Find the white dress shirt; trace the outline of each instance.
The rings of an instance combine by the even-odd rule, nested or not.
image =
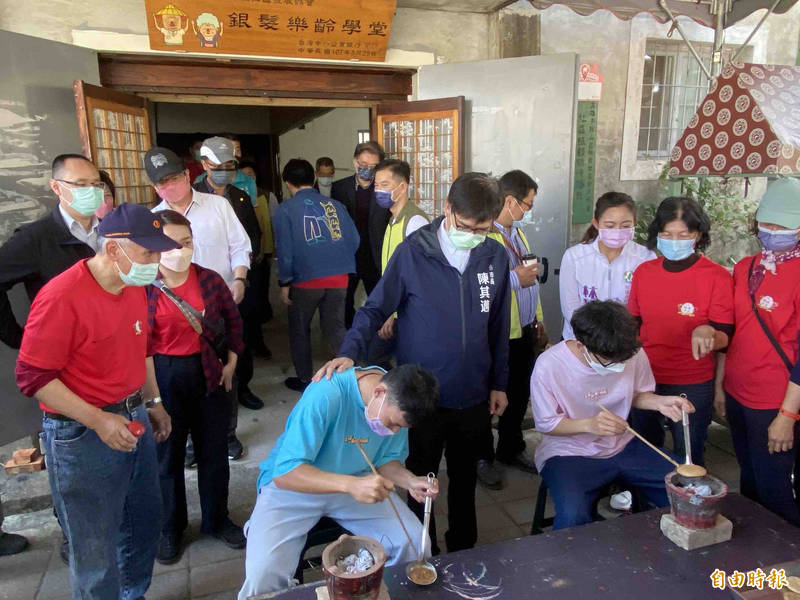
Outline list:
[[[449,237],[444,225],[445,220],[443,219],[437,232],[437,236],[442,250],[447,261],[462,274],[463,274],[469,259],[470,254],[470,250],[462,250],[455,247]]]
[[[222,276],[228,286],[232,285],[235,277],[234,269],[239,266],[250,267],[251,244],[246,232],[229,203],[224,197],[194,190],[191,202],[183,214],[191,223],[194,244],[193,261],[201,266],[215,271]],[[153,208],[153,212],[171,208],[165,200]]]
[[[573,339],[574,335],[569,321],[576,309],[593,300],[614,300],[627,305],[634,271],[643,262],[656,258],[656,254],[645,247],[632,241],[627,243],[618,257],[610,263],[598,248],[598,239],[586,245],[581,243],[567,249],[562,258],[559,277],[560,300],[564,322],[562,334],[565,339]]]
[[[89,246],[97,253],[99,250],[99,246],[97,229],[99,222],[97,218],[93,214],[90,232],[86,231],[81,224],[76,221],[59,203],[58,208],[64,222],[72,236]]]

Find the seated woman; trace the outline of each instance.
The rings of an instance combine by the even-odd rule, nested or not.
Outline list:
[[[536,465],[553,498],[556,511],[554,530],[591,522],[593,505],[604,488],[613,481],[620,481],[643,492],[649,501],[659,507],[669,504],[663,480],[673,467],[626,430],[628,416],[632,407],[656,411],[675,421],[681,420],[681,410],[695,412],[689,401],[677,396],[659,396],[654,393],[655,381],[647,358],[638,341],[638,323],[622,304],[612,301],[592,301],[572,313],[571,326],[576,338],[564,341],[544,352],[537,360],[531,380],[532,407],[537,430],[543,433],[543,440],[536,451]],[[599,404],[611,412],[601,410]]]

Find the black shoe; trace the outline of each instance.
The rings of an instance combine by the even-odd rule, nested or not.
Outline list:
[[[24,537],[20,535],[7,533],[0,531],[0,556],[4,556],[13,555],[22,552],[28,545],[28,540]]]
[[[60,557],[63,563],[67,566],[69,566],[69,558],[70,550],[69,543],[65,536],[64,537],[62,533],[62,541],[60,545],[59,552]]]
[[[179,561],[181,556],[182,547],[181,540],[181,536],[177,534],[162,534],[159,543],[157,551],[156,561],[163,565],[170,565]]]
[[[234,435],[228,439],[228,459],[234,461],[240,459],[244,454],[244,448],[241,442]]]
[[[231,520],[226,518],[224,523],[215,530],[211,535],[220,540],[229,547],[235,549],[243,549],[246,545],[246,540],[242,528],[233,523]]]
[[[477,477],[479,482],[485,487],[492,490],[501,490],[503,487],[503,479],[502,472],[497,465],[484,459],[477,460]]]
[[[291,390],[303,393],[310,382],[303,382],[300,378],[296,377],[289,377],[284,380],[284,385]]]
[[[248,389],[239,390],[238,398],[239,403],[246,408],[253,410],[258,410],[264,407],[264,402],[260,398],[255,395]]]

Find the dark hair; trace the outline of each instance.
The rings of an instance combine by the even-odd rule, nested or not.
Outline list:
[[[636,218],[636,206],[634,201],[630,195],[620,192],[611,191],[603,194],[597,199],[593,217],[598,223],[602,216],[609,208],[622,207],[629,209],[634,216],[634,221]],[[585,232],[580,243],[588,244],[594,241],[598,235],[598,230],[594,225],[590,225]]]
[[[231,141],[235,141],[241,143],[241,138],[236,134],[228,132],[224,133],[217,134],[219,135],[217,136],[222,137]]]
[[[503,192],[504,196],[511,195],[519,201],[523,200],[527,196],[531,189],[538,194],[538,185],[533,178],[523,171],[519,170],[512,170],[501,176],[499,180],[500,186]]]
[[[504,198],[498,180],[484,173],[468,172],[458,177],[453,183],[449,191],[447,200],[453,210],[457,215],[474,220],[478,223],[495,219],[503,208]]]
[[[661,202],[657,209],[656,214],[648,229],[647,247],[652,250],[656,249],[658,235],[670,221],[682,220],[690,232],[697,232],[701,234],[695,246],[697,251],[703,251],[710,243],[710,232],[711,226],[710,219],[700,205],[692,197],[668,197]]]
[[[169,209],[165,209],[152,213],[165,225],[174,225],[185,226],[189,229],[190,233],[192,232],[191,223],[188,218],[176,211]]]
[[[406,183],[410,183],[411,172],[409,163],[398,159],[390,159],[384,159],[376,166],[375,171],[390,170],[393,176],[403,179]]]
[[[104,170],[99,171],[100,178],[110,190],[112,198],[116,200],[116,188],[108,172]]]
[[[386,385],[389,397],[401,410],[409,427],[414,427],[426,421],[434,415],[438,404],[438,382],[432,373],[418,365],[412,364],[404,364],[389,370],[380,381]]]
[[[328,167],[334,167],[334,163],[332,158],[325,156],[320,157],[316,160],[315,169],[318,170],[323,166]]]
[[[81,154],[73,153],[65,153],[57,156],[53,159],[51,167],[51,174],[53,179],[58,179],[65,168],[66,160],[75,159],[83,160],[92,164],[93,164],[87,157]]]
[[[312,165],[306,160],[299,158],[295,158],[288,161],[284,167],[282,173],[282,180],[296,187],[307,186],[313,186],[315,179],[315,174]]]
[[[366,142],[360,143],[355,147],[354,158],[358,158],[362,153],[367,152],[377,155],[380,161],[384,160],[385,156],[385,153],[382,147],[378,142],[370,140]]]
[[[576,339],[586,347],[590,353],[607,360],[615,362],[621,362],[629,359],[636,354],[641,345],[638,336],[639,324],[637,320],[624,305],[615,301],[608,300],[602,301],[596,300],[583,305],[574,312],[570,322]]]

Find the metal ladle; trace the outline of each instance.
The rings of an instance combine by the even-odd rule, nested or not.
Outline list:
[[[689,415],[682,409],[682,422],[685,452],[685,464],[678,466],[676,471],[681,475],[687,477],[701,477],[707,475],[707,470],[701,466],[693,464],[691,456],[691,444],[689,428]],[[680,397],[687,398],[683,393]]]
[[[434,565],[424,559],[427,550],[428,534],[432,504],[432,497],[426,496],[424,506],[424,516],[419,555],[418,559],[407,564],[406,569],[406,575],[409,580],[418,585],[424,586],[430,585],[436,581],[438,575]],[[420,570],[424,571],[434,576],[430,581],[422,581],[413,577],[413,573],[419,573]],[[429,486],[434,482],[436,478],[434,473],[428,473],[427,478]]]

